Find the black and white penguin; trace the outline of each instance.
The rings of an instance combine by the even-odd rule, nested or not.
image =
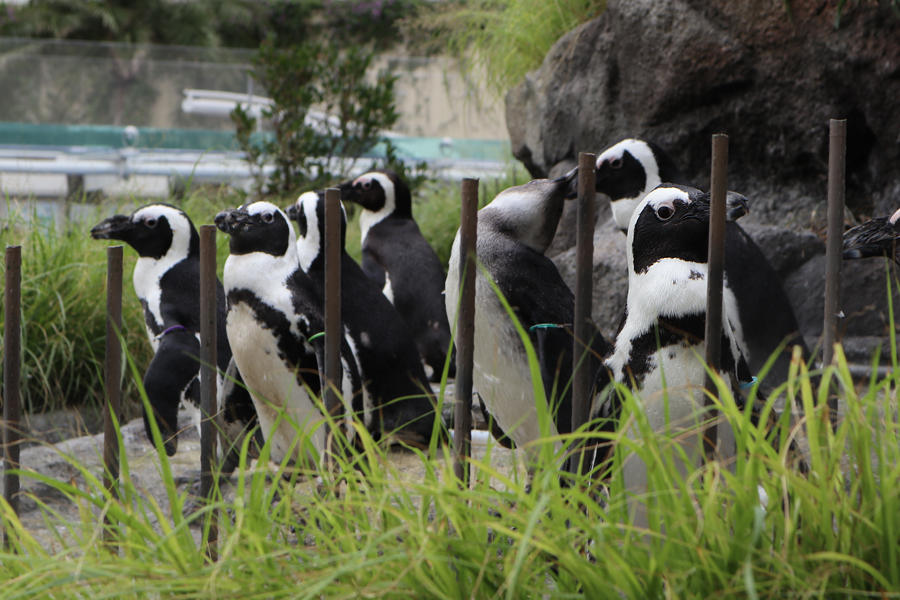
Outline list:
[[[226,323],[236,364],[251,392],[264,438],[271,444],[271,459],[280,463],[289,457],[292,465],[313,469],[326,446],[326,428],[317,401],[323,386],[324,352],[324,317],[313,283],[299,266],[294,232],[285,214],[272,203],[255,202],[236,209],[223,210],[215,218],[216,227],[230,235],[230,255],[225,264],[224,283],[228,304]],[[341,415],[333,415],[337,422],[353,412],[363,412],[357,393],[362,387],[352,352],[346,343],[342,341],[341,360],[343,369],[339,392],[343,403]],[[349,426],[346,432],[351,439],[355,430]]]
[[[787,380],[791,356],[790,346],[801,345],[805,357],[809,354],[792,307],[774,270],[760,249],[747,233],[737,223],[729,223],[726,227],[725,271],[728,276],[727,300],[735,305],[736,310],[732,311],[735,334],[746,360],[753,371],[758,372],[783,341],[789,340],[789,347],[780,354],[766,380],[765,389]],[[610,196],[614,219],[621,230],[626,231],[635,209],[647,194],[663,183],[690,185],[669,156],[654,143],[637,139],[626,139],[600,153],[597,159],[596,191]]]
[[[199,428],[200,274],[200,240],[194,225],[182,210],[166,204],[154,204],[139,208],[131,216],[116,215],[101,222],[91,229],[93,239],[121,240],[136,250],[139,256],[133,275],[134,288],[143,308],[146,330],[155,353],[143,380],[149,402],[155,414],[169,457],[177,451],[177,416],[180,404],[187,409]],[[226,385],[221,375],[228,368],[232,355],[225,329],[225,296],[221,283],[217,282],[217,355],[220,420],[225,437],[219,448],[229,448],[223,468],[227,473],[235,467],[242,437],[256,425],[256,416],[249,395],[239,386]],[[144,412],[145,426],[149,435],[149,416]]]
[[[628,232],[627,251],[629,271],[629,284],[626,311],[616,339],[613,353],[605,360],[596,382],[592,416],[605,429],[619,417],[619,395],[608,385],[610,378],[634,391],[653,432],[695,430],[695,435],[681,435],[679,443],[689,461],[676,464],[683,475],[702,464],[704,457],[701,424],[704,415],[705,349],[710,195],[686,186],[663,184],[643,198],[634,210]],[[732,306],[723,302],[720,367],[723,378],[730,383],[739,406],[743,403],[742,390],[752,386],[754,379],[740,349]],[[637,494],[646,492],[648,466],[633,455],[623,464],[625,488]],[[730,222],[748,213],[747,201],[742,195],[728,192],[726,220]],[[728,427],[719,427],[718,455],[726,460],[735,454],[734,432]],[[607,460],[608,447],[596,452],[594,467]],[[627,431],[630,439],[639,439],[641,435],[636,424],[632,423]],[[757,402],[751,409],[756,416],[762,409],[762,404]],[[664,464],[648,468],[665,468]]]
[[[889,217],[880,217],[869,221],[847,231],[843,235],[843,260],[885,256],[891,258],[900,266],[900,222],[900,209]]]
[[[392,170],[369,172],[340,186],[343,201],[354,202],[363,208],[360,218],[362,253],[362,269],[384,293],[407,323],[422,358],[430,368],[432,381],[440,380],[452,338],[451,331],[444,308],[444,270],[436,254],[422,235],[413,217],[411,192],[405,182]],[[449,376],[455,377],[455,360],[450,359]]]
[[[429,383],[413,338],[405,322],[380,290],[345,251],[346,214],[341,206],[341,319],[352,345],[362,379],[366,425],[370,431],[383,432],[407,443],[427,445],[434,430],[435,408]],[[288,216],[297,222],[298,230],[297,246],[300,266],[309,276],[318,293],[320,306],[324,306],[325,275],[325,205],[323,196],[315,192],[306,192],[288,210]]]
[[[541,437],[541,425],[525,345],[491,284],[495,283],[512,308],[537,352],[545,395],[554,405],[547,407],[554,419],[544,425],[549,436],[571,432],[571,388],[573,339],[571,329],[574,317],[574,295],[564,282],[555,265],[544,253],[552,242],[567,197],[576,180],[575,170],[556,180],[539,180],[505,190],[478,213],[477,238],[477,257],[489,274],[489,278],[480,270],[476,276],[476,296],[473,383],[487,416],[492,417],[495,437],[505,436],[528,452],[530,461],[536,448],[526,446]],[[458,233],[453,246],[446,284],[446,308],[449,320],[455,322],[460,289],[458,275],[460,256]],[[611,348],[598,330],[591,344],[591,369],[594,374],[600,367],[600,360]]]

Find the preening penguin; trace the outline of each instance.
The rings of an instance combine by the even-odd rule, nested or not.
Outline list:
[[[163,438],[167,455],[173,456],[177,449],[177,414],[181,403],[192,413],[199,427],[199,382],[200,282],[199,236],[191,221],[183,211],[167,204],[155,204],[141,207],[130,216],[116,215],[97,224],[91,231],[92,238],[121,240],[136,250],[139,256],[133,275],[134,288],[143,308],[146,330],[155,354],[144,377],[144,386]],[[250,397],[238,387],[225,396],[220,392],[219,401],[223,428],[229,439],[223,440],[223,447],[232,449],[224,466],[226,470],[233,469],[242,436],[257,423]],[[217,282],[217,359],[220,372],[225,372],[232,355],[225,329],[225,296],[221,283]],[[217,389],[222,393],[224,380],[220,376]],[[149,436],[148,414],[144,413],[145,424]]]
[[[759,371],[771,355],[785,339],[790,339],[789,345],[801,344],[805,357],[809,355],[792,307],[774,270],[757,245],[737,223],[729,223],[726,227],[725,271],[728,276],[728,286],[733,292],[737,309],[731,316],[739,344],[752,371]],[[615,221],[623,231],[627,230],[634,211],[644,197],[662,183],[689,185],[670,157],[654,143],[636,139],[626,139],[602,152],[597,159],[596,191],[610,196]],[[786,381],[790,363],[790,349],[780,354],[767,379],[774,383]]]
[[[393,171],[372,171],[341,185],[342,200],[359,204],[363,209],[360,219],[362,251],[362,269],[387,296],[409,327],[421,356],[432,371],[431,377],[435,382],[440,380],[447,354],[451,346],[451,331],[444,308],[444,270],[437,255],[422,235],[413,217],[411,193],[405,182]],[[455,376],[455,361],[451,358],[449,370],[450,377]]]
[[[313,455],[303,443],[298,444],[298,429],[304,433],[319,455],[325,447],[325,428],[315,400],[322,388],[320,365],[324,365],[324,339],[310,339],[324,331],[324,318],[312,283],[299,266],[294,232],[285,214],[270,202],[256,202],[239,208],[220,212],[215,219],[217,228],[230,235],[230,255],[225,264],[224,283],[228,301],[227,328],[236,363],[251,392],[264,437],[272,446],[272,459],[279,462],[290,456],[293,462],[302,466],[315,467]],[[341,353],[343,373],[340,389],[345,413],[354,411],[355,392],[362,387],[351,350],[343,343]],[[293,423],[277,419],[283,410]]]
[[[616,420],[619,414],[618,395],[607,384],[610,377],[639,394],[641,407],[653,432],[695,429],[693,436],[682,435],[679,442],[689,462],[676,464],[683,474],[702,463],[704,453],[701,431],[697,426],[705,415],[703,390],[706,374],[704,364],[707,291],[709,216],[709,194],[684,186],[664,183],[645,197],[636,207],[628,231],[627,251],[629,270],[629,284],[626,313],[617,336],[613,353],[608,357],[595,385],[592,419],[604,417]],[[721,372],[725,381],[730,381],[735,400],[742,405],[741,387],[749,387],[753,380],[738,343],[734,321],[735,308],[730,290],[725,289],[721,330]],[[633,455],[624,464],[625,488],[643,494],[647,481],[647,471],[664,465],[646,465]],[[733,221],[748,212],[746,199],[730,191],[727,197],[727,221]],[[719,427],[718,454],[722,459],[735,455],[734,435],[730,427]],[[627,435],[634,440],[641,436],[636,426],[632,424]],[[597,451],[595,467],[607,459]],[[761,403],[750,407],[753,415],[759,415]]]
[[[362,380],[365,403],[365,424],[370,431],[388,433],[397,439],[427,446],[433,432],[435,409],[429,383],[412,336],[406,324],[388,300],[344,249],[347,216],[341,208],[341,321],[352,344]],[[301,195],[295,204],[288,209],[288,215],[299,225],[297,245],[301,268],[308,274],[318,293],[320,305],[324,307],[325,273],[325,199],[315,192],[308,192]]]
[[[544,255],[554,236],[566,198],[577,177],[574,171],[556,180],[539,180],[505,190],[478,213],[477,240],[477,257],[508,302],[526,331],[538,355],[543,386],[548,399],[553,399],[553,406],[547,408],[555,420],[547,424],[550,436],[571,431],[571,387],[573,338],[570,330],[574,316],[574,295],[564,282],[552,261]],[[513,323],[484,273],[480,271],[476,276],[475,340],[473,384],[498,430],[494,433],[508,436],[521,447],[540,437],[537,407],[525,347]],[[458,233],[453,246],[446,286],[446,308],[449,320],[455,323],[460,287],[458,276],[460,256]],[[598,330],[591,344],[591,367],[594,374],[610,347]]]
[[[900,247],[897,242],[900,237],[900,209],[890,217],[880,217],[864,223],[845,232],[843,236],[843,260],[858,259],[879,256],[886,256],[893,259],[900,266]]]

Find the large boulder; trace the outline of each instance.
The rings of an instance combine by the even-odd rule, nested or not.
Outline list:
[[[730,135],[729,187],[754,199],[752,221],[774,225],[807,226],[825,200],[829,118],[847,118],[847,204],[854,210],[869,214],[900,177],[900,20],[882,3],[846,3],[840,29],[834,29],[837,0],[782,3],[742,0],[609,0],[606,13],[561,37],[539,68],[507,95],[507,119],[514,153],[536,177],[545,177],[557,163],[575,158],[580,151],[596,152],[626,137],[638,136],[654,140],[667,150],[699,188],[709,187],[710,135],[721,131]]]
[[[824,229],[830,118],[847,119],[847,206],[858,219],[890,214],[900,206],[900,21],[885,3],[845,3],[840,29],[834,27],[838,0],[794,0],[789,3],[736,0],[609,0],[606,13],[566,34],[553,47],[538,70],[531,72],[506,97],[507,118],[513,151],[535,177],[547,177],[572,165],[581,151],[597,152],[626,137],[642,137],[659,143],[698,187],[708,190],[712,133],[726,133],[730,137],[728,187],[749,197],[752,212],[740,222],[765,253],[785,285],[804,335],[812,339],[821,334],[824,267]],[[621,316],[626,292],[624,238],[606,219],[597,219],[594,260],[594,316],[604,333],[613,334]],[[886,309],[882,261],[847,263],[843,294],[848,336],[860,336],[860,347],[885,335]],[[549,253],[569,283],[574,274],[573,214],[562,220],[558,239]]]

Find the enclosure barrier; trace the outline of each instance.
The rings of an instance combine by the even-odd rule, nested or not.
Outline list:
[[[342,370],[340,359],[340,350],[342,338],[341,315],[341,197],[339,188],[328,188],[325,193],[325,316],[325,386],[323,398],[324,406],[333,419],[337,419],[340,411],[340,400],[337,394],[341,388]],[[330,444],[326,444],[324,465],[326,474],[330,474],[333,466]],[[334,420],[335,430],[326,437],[334,443],[336,430],[339,430],[338,421]]]
[[[122,324],[123,264],[123,245],[107,247],[107,302],[104,377],[106,400],[104,407],[104,485],[114,499],[118,498],[119,461],[120,451],[116,426],[121,416],[121,396],[122,350],[120,333]],[[105,535],[106,541],[111,542],[113,537],[111,529],[107,528]],[[109,518],[104,516],[107,526],[111,525]]]
[[[463,485],[468,485],[471,448],[477,219],[479,180],[466,178],[461,185],[460,263],[461,300],[457,324],[457,376],[455,394],[454,474]],[[5,255],[3,417],[3,471],[4,499],[18,516],[20,415],[21,319],[21,246],[7,246]],[[579,158],[578,220],[576,265],[572,431],[587,423],[590,407],[590,380],[587,362],[579,363],[580,353],[589,348],[592,280],[593,231],[595,155],[582,153]],[[211,502],[216,485],[215,451],[217,431],[213,419],[216,412],[216,319],[217,315],[215,225],[205,225],[200,227],[201,249],[201,496]],[[105,379],[106,401],[104,420],[104,485],[117,498],[120,450],[112,416],[120,413],[121,388],[122,246],[112,246],[107,249],[107,306]],[[846,121],[831,120],[828,196],[829,203],[824,342],[824,365],[832,364],[840,314],[840,279],[845,173]],[[325,351],[326,357],[324,403],[334,416],[339,405],[341,325],[340,312],[340,191],[328,189],[325,201]],[[710,332],[711,324],[721,324],[725,209],[728,137],[719,133],[713,137],[707,321],[707,361],[712,369],[719,369],[721,335]],[[215,561],[218,536],[217,513],[210,510],[205,551]],[[715,447],[718,435],[714,426],[706,432],[707,450]],[[830,396],[828,402],[833,419],[837,411],[837,398]],[[10,549],[12,531],[3,531],[5,549]],[[706,398],[710,418],[716,418],[712,397]],[[709,391],[716,389],[708,378],[706,385]]]
[[[4,424],[3,431],[4,461],[3,468],[4,498],[17,517],[19,512],[19,476],[15,471],[19,468],[20,413],[21,337],[21,246],[7,246],[5,254],[4,343],[4,373],[3,412]],[[8,528],[4,533],[4,547],[8,550],[11,546],[11,532]]]
[[[712,140],[712,156],[710,202],[710,224],[709,229],[706,321],[705,328],[706,352],[705,359],[710,370],[720,373],[723,284],[724,280],[724,245],[727,184],[728,136],[723,134],[714,134]],[[714,455],[718,438],[717,426],[715,422],[718,412],[714,406],[713,395],[717,395],[715,383],[707,376],[705,386],[709,393],[705,398],[706,416],[713,422],[707,429],[704,436],[705,453],[708,459]]]
[[[216,225],[202,225],[200,229],[200,370],[201,396],[201,473],[200,480],[202,501],[210,506],[218,481],[218,467],[216,463],[216,453],[217,431],[215,417],[217,413],[217,332]],[[206,514],[203,530],[208,532],[206,539],[206,549],[208,557],[215,562],[217,558],[218,522],[217,510],[213,509]]]
[[[572,403],[571,429],[573,433],[590,420],[591,398],[591,343],[597,332],[593,324],[592,317],[593,236],[594,232],[595,205],[596,154],[579,153],[578,180],[575,289],[574,293]],[[583,459],[583,443],[578,443],[569,463],[571,473],[584,473],[589,465]]]
[[[823,337],[823,368],[832,365],[834,355],[834,345],[839,339],[838,331],[841,314],[841,288],[843,223],[845,196],[846,120],[831,119],[830,123],[827,224],[826,257],[826,274]],[[838,409],[838,400],[836,394],[828,393],[829,418],[835,423]]]
[[[472,413],[475,294],[477,222],[479,183],[478,179],[464,178],[461,187],[461,212],[459,254],[460,305],[457,316],[457,338],[456,356],[457,364],[455,388],[454,443],[454,474],[464,487],[468,487],[470,471]]]

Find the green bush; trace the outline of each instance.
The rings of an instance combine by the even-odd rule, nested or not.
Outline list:
[[[274,105],[262,113],[272,124],[272,137],[254,135],[257,121],[239,107],[232,112],[238,141],[255,175],[257,194],[266,194],[284,198],[296,198],[299,192],[324,187],[346,176],[355,161],[378,142],[381,131],[392,127],[399,117],[394,105],[394,86],[396,77],[386,72],[379,73],[374,84],[364,78],[374,55],[360,46],[339,47],[335,44],[306,43],[288,48],[279,48],[270,40],[263,43],[253,61],[255,78],[266,90]],[[325,115],[314,124],[309,121],[315,109]],[[275,168],[269,175],[263,171],[267,165]]]
[[[465,71],[482,70],[487,74],[488,89],[499,98],[520,82],[526,73],[540,66],[553,44],[568,31],[602,13],[606,6],[605,0],[455,0],[450,2],[434,3],[420,10],[417,16],[407,21],[407,36],[412,44],[431,51],[448,52],[461,60]]]

